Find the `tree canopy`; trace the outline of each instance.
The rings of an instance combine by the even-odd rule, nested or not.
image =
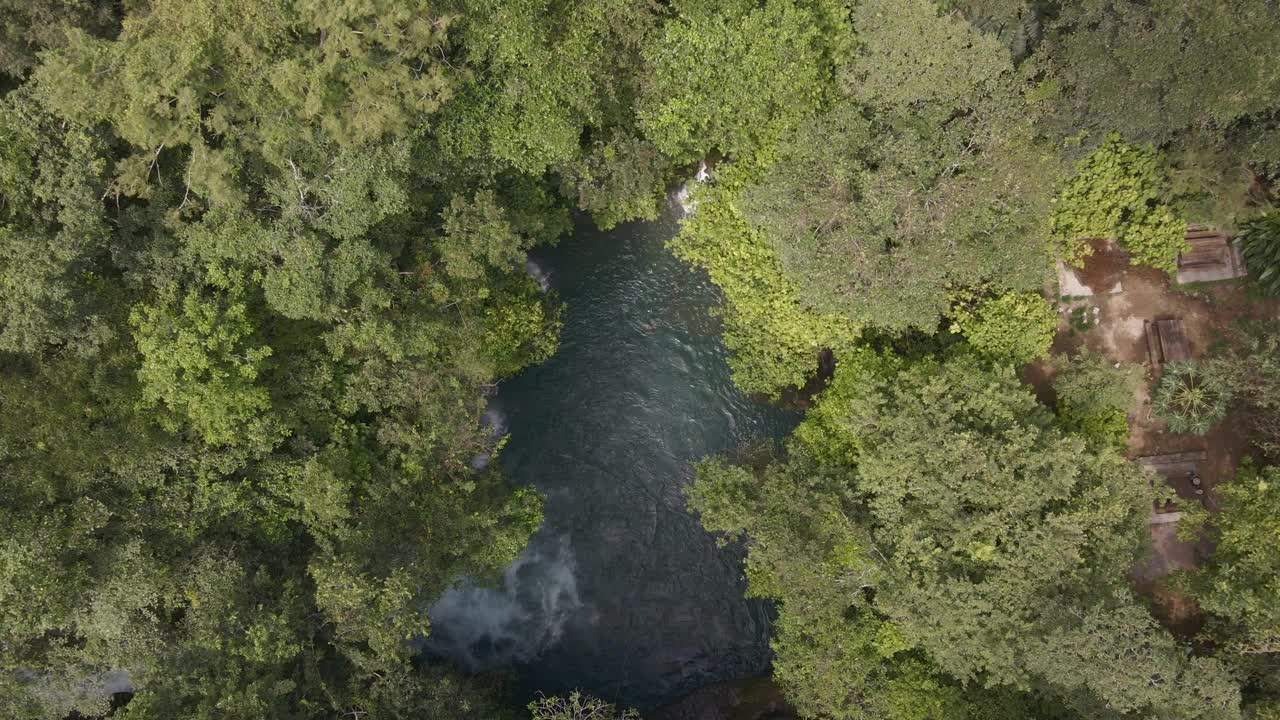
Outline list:
[[[1245,228],[1250,265],[1264,264],[1280,163],[1280,10],[1272,0],[725,0],[0,0],[0,528],[0,714],[16,717],[229,718],[635,718],[634,712],[581,693],[511,703],[495,680],[420,661],[414,643],[432,631],[425,608],[462,578],[492,579],[518,555],[542,519],[542,497],[472,459],[501,449],[481,415],[498,382],[555,354],[564,308],[525,271],[529,250],[558,241],[584,212],[601,228],[656,217],[670,188],[707,161],[670,250],[718,286],[724,340],[737,386],[767,396],[827,385],[773,461],[746,468],[714,457],[701,464],[688,500],[708,528],[746,542],[750,593],[777,601],[774,676],[806,718],[1232,718],[1276,707],[1274,563],[1258,551],[1274,533],[1275,467],[1252,469],[1222,492],[1222,513],[1200,525],[1219,545],[1215,561],[1184,580],[1211,618],[1203,643],[1172,637],[1126,588],[1153,498],[1148,476],[1121,457],[1136,378],[1091,354],[1059,361],[1053,410],[1018,380],[1017,367],[1046,357],[1055,333],[1052,264],[1081,261],[1088,239],[1112,238],[1138,263],[1173,271],[1189,224]],[[1237,333],[1197,371],[1232,389],[1260,454],[1277,459],[1275,328]],[[826,352],[837,358],[834,375],[815,377]]]
[[[1208,657],[1189,660],[1178,644],[1132,597],[1123,578],[1140,553],[1152,498],[1144,473],[1111,450],[1058,428],[1051,413],[1005,367],[985,365],[970,355],[908,361],[866,352],[839,362],[835,379],[799,430],[788,457],[759,472],[711,461],[701,468],[689,501],[709,529],[748,537],[747,573],[753,593],[780,600],[778,675],[810,716],[919,717],[895,712],[893,687],[910,682],[916,702],[984,703],[975,690],[1035,692],[1029,704],[1059,705],[1091,718],[1106,713],[1149,712],[1159,717],[1238,717],[1239,690],[1225,668]]]

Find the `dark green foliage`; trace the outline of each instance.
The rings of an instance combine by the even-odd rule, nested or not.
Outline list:
[[[1001,290],[1039,289],[1049,264],[1040,228],[1045,209],[1044,181],[1053,174],[1052,163],[1031,135],[1028,109],[1017,90],[1011,65],[1004,49],[955,18],[938,17],[931,3],[915,1],[890,7],[863,2],[853,20],[861,20],[859,52],[838,72],[845,98],[797,127],[781,144],[774,166],[743,195],[744,215],[764,230],[788,276],[808,288],[800,299],[821,313],[843,314],[853,325],[933,332],[948,306],[950,289],[991,283]],[[903,40],[922,33],[929,39],[924,45]]]
[[[37,105],[28,91],[20,90],[0,100],[0,350],[15,352],[38,352],[51,345],[88,353],[110,333],[102,301],[111,295],[111,278],[100,275],[95,261],[107,252],[108,226],[102,212],[102,196],[108,183],[109,161],[104,140],[84,128],[63,125]]]
[[[789,458],[758,473],[712,461],[702,467],[689,499],[708,528],[748,538],[747,574],[752,592],[781,600],[776,671],[808,716],[895,717],[894,688],[910,688],[911,702],[948,708],[939,715],[965,717],[967,704],[983,699],[953,685],[955,680],[987,687],[1040,688],[1039,698],[1076,707],[1083,717],[1102,705],[1172,717],[1235,717],[1239,690],[1215,660],[1187,660],[1184,650],[1129,596],[1124,577],[1141,550],[1151,499],[1143,472],[1103,445],[1090,446],[1057,428],[1051,415],[1007,369],[988,369],[970,356],[908,364],[864,351],[841,359],[835,379],[799,430]],[[1157,676],[1177,680],[1157,691],[1149,683]]]
[[[1123,450],[1127,445],[1129,437],[1128,415],[1135,403],[1136,394],[1142,383],[1142,368],[1137,365],[1111,362],[1104,355],[1086,350],[1073,357],[1060,356],[1056,363],[1057,375],[1052,386],[1057,396],[1057,409],[1060,420],[1065,427],[1095,441]]]
[[[496,717],[499,713],[480,688],[412,665],[410,640],[431,630],[423,609],[461,576],[488,578],[513,559],[542,518],[539,496],[511,488],[496,470],[474,471],[469,461],[495,444],[478,421],[493,381],[549,356],[556,346],[560,311],[524,272],[524,251],[563,232],[568,214],[547,192],[547,178],[499,171],[499,163],[477,160],[461,169],[433,152],[423,119],[450,95],[455,69],[443,50],[451,19],[396,3],[299,2],[156,4],[128,14],[117,39],[71,33],[21,88],[0,99],[0,417],[0,519],[10,534],[0,550],[0,715],[37,718],[104,712],[104,674],[125,668],[137,692],[121,712],[128,717]]]
[[[773,143],[779,135],[815,109],[822,93],[823,74],[818,19],[805,5],[785,0],[768,0],[756,8],[734,3],[686,14],[665,24],[660,40],[646,48],[645,61],[653,80],[637,108],[646,134],[661,151],[681,162],[699,159],[713,149],[730,156],[748,155]]]
[[[1274,550],[1275,538],[1280,531],[1280,467],[1261,468],[1245,467],[1233,481],[1215,489],[1221,507],[1214,516],[1197,515],[1197,522],[1185,529],[1189,534],[1205,528],[1216,543],[1214,555],[1205,567],[1189,572],[1184,579],[1187,588],[1205,610],[1220,619],[1219,636],[1236,653],[1274,653],[1280,650],[1280,558]]]
[[[1040,294],[1055,254],[1074,260],[1082,237],[1113,236],[1140,262],[1170,269],[1188,220],[1229,222],[1266,195],[1280,165],[1276,5],[1266,0],[1038,3],[1015,0],[674,0],[243,0],[0,0],[0,553],[0,715],[32,719],[106,714],[109,672],[126,668],[136,691],[119,718],[504,718],[514,714],[485,682],[414,664],[411,640],[431,631],[423,609],[461,577],[493,578],[541,522],[541,497],[469,462],[496,447],[479,418],[495,382],[555,352],[562,310],[523,270],[527,251],[566,232],[573,206],[605,226],[653,216],[681,168],[714,154],[719,161],[671,249],[717,284],[736,383],[767,395],[808,381],[824,348],[840,358],[836,376],[780,460],[756,471],[704,462],[689,500],[710,528],[747,539],[750,592],[778,600],[775,676],[805,716],[847,718],[1235,717],[1239,689],[1214,658],[1191,657],[1124,590],[1149,513],[1148,479],[1118,456],[1134,376],[1087,355],[1061,367],[1056,418],[1003,367],[1044,355],[1058,318]],[[1271,470],[1224,490],[1217,560],[1191,581],[1222,647],[1255,649],[1275,639],[1267,542]],[[1280,336],[1273,329],[1230,337],[1231,349],[1200,368],[1169,367],[1156,406],[1201,431],[1235,391],[1263,453],[1280,453]],[[1276,220],[1270,213],[1245,224],[1240,242],[1260,285],[1276,290]],[[635,717],[577,693],[530,705],[535,720]],[[1264,663],[1231,655],[1258,718],[1271,711]],[[1064,163],[1088,138],[1105,137],[1050,206]],[[870,348],[913,346],[902,360]]]
[[[1280,461],[1280,324],[1273,321],[1247,323],[1231,329],[1224,343],[1208,362],[1207,371],[1216,377],[1221,384],[1230,389],[1233,397],[1247,410],[1245,416],[1249,423],[1250,439],[1258,450],[1275,461]]]
[[[566,196],[576,198],[579,207],[590,213],[595,224],[604,230],[628,220],[639,219],[654,219],[664,198],[670,162],[652,143],[617,131],[607,142],[598,141],[580,160],[562,169],[563,189]]]
[[[1147,609],[1131,601],[1118,607],[1096,606],[1078,612],[1070,625],[1055,630],[1029,658],[1030,664],[1065,688],[1065,704],[1085,717],[1128,717],[1135,713],[1151,713],[1155,717],[1184,718],[1240,718],[1240,694],[1238,685],[1217,659],[1189,656],[1187,650],[1153,619]]]
[[[1167,423],[1170,431],[1181,433],[1205,434],[1224,418],[1232,397],[1232,389],[1223,376],[1215,371],[1212,366],[1203,366],[1191,361],[1166,364],[1159,382],[1152,394],[1152,411]]]
[[[0,0],[0,16],[5,20],[0,26],[0,74],[20,77],[36,65],[38,53],[42,50],[64,46],[70,31],[78,30],[97,35],[107,35],[117,26],[116,3],[100,0]]]
[[[1272,211],[1251,219],[1242,225],[1236,236],[1236,241],[1239,245],[1247,268],[1251,277],[1267,295],[1280,295],[1280,212]]]
[[[580,161],[580,141],[587,126],[600,138],[609,138],[613,127],[632,127],[635,115],[634,102],[646,76],[641,55],[659,29],[658,3],[647,0],[584,0],[576,3],[559,0],[453,0],[442,5],[460,14],[461,38],[477,70],[442,129],[449,145],[469,157],[487,162],[496,160],[532,174]]]
[[[1228,128],[1234,121],[1273,109],[1280,85],[1280,71],[1265,59],[1280,50],[1280,39],[1273,30],[1280,24],[1280,8],[1267,0],[1192,0],[1152,3],[1135,0],[1085,0],[1061,3],[1044,52],[1064,88],[1060,103],[1071,119],[1084,128],[1121,131],[1126,137],[1149,141],[1164,141],[1184,129]]]
[[[946,9],[957,9],[975,27],[1001,40],[1009,49],[1015,59],[1023,59],[1034,49],[1044,33],[1043,8],[1028,0],[943,0],[937,4]]]

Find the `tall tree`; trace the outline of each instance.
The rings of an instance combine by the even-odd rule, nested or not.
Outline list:
[[[744,199],[747,217],[765,229],[787,274],[810,287],[802,299],[819,311],[842,313],[855,325],[933,332],[947,307],[949,288],[990,282],[1011,290],[1039,289],[1048,266],[1042,222],[1046,208],[1045,181],[1053,176],[1049,156],[1036,147],[1028,117],[1033,113],[1020,94],[1006,49],[957,18],[939,15],[931,2],[904,3],[861,2],[853,18],[860,42],[854,58],[840,70],[841,87],[847,97],[800,127],[780,148],[778,161]]]
[[[496,442],[479,424],[485,394],[496,379],[546,357],[555,349],[559,310],[523,271],[524,251],[561,234],[568,220],[544,178],[507,170],[492,160],[444,157],[426,125],[464,76],[447,41],[452,18],[425,6],[299,0],[235,5],[156,3],[129,9],[117,38],[71,31],[65,45],[49,52],[28,85],[0,99],[0,274],[4,428],[0,472],[5,524],[15,531],[0,553],[0,595],[6,607],[0,662],[6,712],[22,718],[102,713],[109,679],[126,670],[135,695],[123,711],[128,717],[314,717],[377,711],[431,717],[492,716],[482,692],[471,698],[445,675],[415,671],[410,640],[430,630],[423,608],[461,576],[489,577],[514,558],[541,518],[538,495],[510,488],[497,469],[474,471],[469,460]]]
[[[780,0],[769,0],[758,7],[736,2],[719,5],[689,4],[688,11],[664,26],[662,36],[646,49],[647,72],[653,75],[637,108],[645,133],[660,150],[682,162],[697,160],[713,150],[732,156],[748,155],[773,143],[780,133],[813,111],[823,93],[824,72],[819,17],[804,4]]]
[[[1208,531],[1216,542],[1215,551],[1205,567],[1189,573],[1185,580],[1186,586],[1203,608],[1221,621],[1221,635],[1229,651],[1245,654],[1263,654],[1280,652],[1280,566],[1270,547],[1280,528],[1280,467],[1256,468],[1246,467],[1233,481],[1216,489],[1221,507],[1213,516],[1198,512],[1181,531],[1193,536],[1202,531]]]
[[[1280,72],[1265,59],[1280,49],[1274,29],[1280,22],[1280,8],[1265,0],[1196,0],[1148,3],[1131,0],[1089,0],[1058,3],[1058,16],[1044,49],[1055,77],[1060,79],[1063,106],[1077,125],[1102,131],[1117,130],[1133,140],[1166,141],[1184,130],[1224,130],[1241,119],[1273,110],[1280,85]]]
[[[876,623],[889,623],[896,644],[915,651],[953,679],[990,687],[1039,688],[1044,697],[1074,699],[1082,672],[1062,669],[1069,658],[1097,675],[1083,685],[1094,705],[1145,710],[1169,717],[1238,717],[1239,689],[1216,661],[1200,658],[1189,665],[1178,645],[1133,602],[1124,586],[1126,573],[1140,552],[1151,501],[1143,473],[1108,448],[1091,448],[1055,427],[1052,416],[1008,370],[987,368],[970,356],[906,363],[866,352],[841,360],[834,382],[800,429],[792,460],[757,481],[749,471],[707,466],[690,498],[710,529],[747,533],[749,539],[748,574],[755,592],[782,599],[779,667],[789,680],[845,688],[837,707],[867,694],[866,674],[842,675],[849,662],[812,649],[824,633],[855,633],[872,633],[860,642],[875,648],[887,641]],[[805,640],[788,640],[788,631],[816,608],[828,607],[828,619]],[[1116,650],[1106,633],[1113,631],[1148,650],[1110,661]],[[1157,693],[1147,691],[1150,681],[1173,673],[1179,680]],[[870,629],[855,630],[857,618],[876,618]],[[829,700],[809,710],[824,713]]]

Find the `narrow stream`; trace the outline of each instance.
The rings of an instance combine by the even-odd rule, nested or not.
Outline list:
[[[546,495],[546,522],[497,588],[460,587],[444,595],[431,610],[433,630],[427,649],[476,670],[513,669],[524,690],[560,691],[577,688],[642,708],[666,701],[706,684],[758,674],[768,666],[769,608],[762,601],[744,601],[739,549],[721,548],[686,509],[682,488],[691,479],[691,463],[700,457],[789,432],[799,416],[746,399],[731,383],[717,321],[710,312],[718,296],[707,279],[678,262],[663,246],[678,230],[678,206],[654,223],[631,223],[605,233],[581,220],[573,236],[533,256],[531,271],[542,274],[567,305],[561,347],[551,361],[504,382],[487,418],[511,436],[498,460],[516,482],[534,485]]]

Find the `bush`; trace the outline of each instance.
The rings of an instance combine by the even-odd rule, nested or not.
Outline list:
[[[1225,343],[1214,351],[1214,355],[1208,362],[1211,371],[1225,385],[1231,389],[1233,399],[1243,406],[1250,428],[1250,440],[1257,449],[1280,465],[1280,322],[1272,320],[1260,322],[1246,322],[1228,328],[1225,334]]]
[[[952,310],[952,331],[962,333],[975,349],[995,359],[1017,365],[1029,362],[1045,355],[1052,343],[1058,323],[1058,317],[1051,304],[1037,293],[1008,293],[992,298],[973,300],[971,295],[962,292],[952,298],[957,301]]]
[[[613,705],[601,700],[574,691],[566,699],[557,696],[541,697],[528,705],[532,720],[640,720],[638,715],[633,709],[619,710]]]
[[[1204,434],[1224,417],[1231,398],[1229,386],[1218,373],[1212,371],[1210,367],[1187,361],[1168,364],[1152,398],[1154,412],[1167,422],[1170,432]]]
[[[1246,460],[1233,480],[1215,488],[1219,503],[1218,512],[1211,514],[1201,511],[1193,523],[1215,542],[1215,553],[1204,565],[1183,575],[1178,583],[1197,600],[1203,609],[1222,622],[1217,623],[1219,639],[1236,652],[1255,653],[1280,644],[1280,573],[1280,555],[1275,552],[1274,543],[1280,532],[1280,467],[1255,467]]]
[[[1102,354],[1087,351],[1073,358],[1060,355],[1056,362],[1058,373],[1053,385],[1058,399],[1058,415],[1063,426],[1088,438],[1121,449],[1127,444],[1129,435],[1128,414],[1134,403],[1135,392],[1142,381],[1142,368],[1133,364],[1123,364],[1118,368]]]
[[[1280,212],[1273,211],[1254,218],[1244,224],[1236,237],[1250,274],[1264,293],[1268,295],[1280,295]]]
[[[1132,264],[1148,265],[1171,273],[1175,272],[1177,256],[1188,248],[1185,240],[1186,224],[1170,208],[1170,179],[1163,155],[1151,145],[1138,146],[1123,142],[1115,132],[1077,165],[1076,174],[1054,201],[1055,205],[1051,218],[1053,233],[1062,245],[1062,253],[1067,262],[1080,263],[1091,251],[1085,240],[1092,238],[1113,238],[1130,253]]]

